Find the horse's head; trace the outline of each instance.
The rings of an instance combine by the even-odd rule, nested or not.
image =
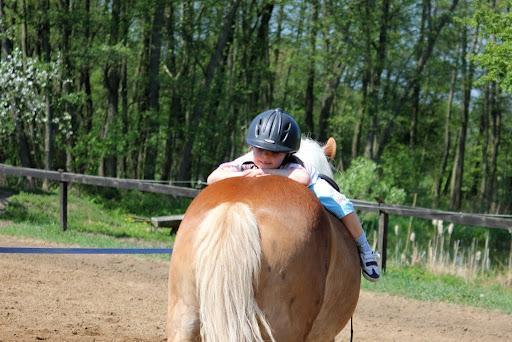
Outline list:
[[[303,137],[301,140],[301,145],[299,150],[296,154],[300,159],[311,164],[321,173],[333,178],[332,166],[329,161],[334,159],[336,152],[336,142],[334,138],[330,137],[325,145],[321,146],[317,141],[307,138]]]

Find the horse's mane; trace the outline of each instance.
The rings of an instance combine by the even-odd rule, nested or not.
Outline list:
[[[299,151],[294,154],[303,161],[308,163],[314,166],[317,171],[321,174],[327,175],[331,178],[333,178],[332,166],[329,162],[327,158],[321,145],[316,141],[308,138],[302,137],[301,141],[301,145]]]

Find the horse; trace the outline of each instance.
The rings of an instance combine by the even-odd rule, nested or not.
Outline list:
[[[197,341],[218,342],[263,341],[295,342],[300,341],[332,341],[352,316],[358,301],[360,286],[360,265],[355,243],[342,222],[326,211],[313,193],[305,186],[282,176],[266,176],[250,178],[229,178],[210,185],[200,192],[187,209],[176,237],[170,264],[168,290],[167,341]],[[333,155],[333,139],[322,148],[314,141],[303,141],[301,146],[321,153],[318,168],[330,172],[330,167],[324,152]],[[311,150],[298,154],[304,159],[311,157]]]

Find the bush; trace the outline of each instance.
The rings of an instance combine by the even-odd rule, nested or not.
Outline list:
[[[381,171],[375,162],[361,157],[352,161],[350,168],[342,173],[337,173],[335,176],[336,181],[340,185],[342,192],[346,194],[349,198],[372,201],[379,201],[390,204],[403,204],[406,196],[406,194],[404,190],[383,179],[379,175]]]

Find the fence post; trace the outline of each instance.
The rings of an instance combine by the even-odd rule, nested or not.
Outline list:
[[[67,230],[67,207],[68,187],[68,183],[61,180],[60,185],[60,221],[63,232]],[[59,168],[59,172],[62,174],[63,170]]]
[[[381,256],[379,263],[380,269],[384,272],[386,271],[387,253],[387,243],[388,221],[388,214],[383,211],[379,210],[379,219],[378,242],[378,250]]]

